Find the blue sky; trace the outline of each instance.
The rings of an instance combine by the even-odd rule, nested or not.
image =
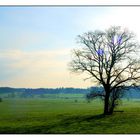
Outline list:
[[[0,22],[1,28],[1,32],[3,32],[3,34],[1,34],[2,39],[7,39],[5,36],[9,37],[8,40],[12,37],[16,39],[19,35],[24,34],[30,34],[28,33],[34,34],[45,35],[41,37],[44,38],[46,34],[46,39],[42,44],[41,46],[36,46],[36,48],[45,47],[47,42],[49,43],[49,48],[55,47],[53,44],[53,40],[66,40],[71,41],[68,39],[73,39],[78,33],[82,33],[85,29],[85,32],[87,28],[83,29],[84,24],[88,23],[92,12],[93,19],[99,16],[105,12],[107,13],[107,8],[95,8],[97,7],[92,8],[88,8],[82,7],[84,8],[77,7],[79,8],[69,7],[41,7],[43,8],[35,7],[13,7],[7,8],[1,7],[0,10],[1,24]]]
[[[0,7],[0,65],[0,86],[25,87],[34,87],[32,88],[41,87],[88,87],[95,84],[90,81],[83,82],[83,80],[87,75],[76,75],[69,73],[67,65],[71,59],[71,50],[77,47],[76,40],[76,36],[90,30],[101,29],[105,29],[112,25],[118,25],[130,28],[136,33],[138,38],[140,38],[139,29],[140,24],[136,16],[140,11],[138,7],[135,8],[131,7]]]

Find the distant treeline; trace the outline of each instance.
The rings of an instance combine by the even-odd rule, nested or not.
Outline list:
[[[75,88],[39,88],[35,89],[29,88],[16,88],[4,87],[0,87],[0,93],[16,93],[14,92],[18,93],[16,92],[21,93],[36,94],[53,94],[66,93],[64,94],[69,93],[73,93],[78,94],[76,93],[81,93],[85,94],[85,93],[89,92],[90,89],[88,88],[89,89]]]
[[[30,88],[16,88],[4,87],[0,87],[0,96],[3,97],[1,96],[9,98],[10,96],[10,98],[17,97],[25,97],[23,98],[30,97],[49,97],[44,95],[50,94],[48,95],[52,94],[50,95],[59,94],[57,95],[64,94],[85,94],[85,95],[89,93],[91,91],[97,92],[103,90],[103,88],[101,87],[93,87],[82,89],[84,88],[62,88],[64,87],[60,88],[38,88],[34,89]],[[140,98],[140,87],[135,88],[133,87],[126,87],[129,89],[124,95],[125,98]],[[85,97],[84,95],[83,97]]]

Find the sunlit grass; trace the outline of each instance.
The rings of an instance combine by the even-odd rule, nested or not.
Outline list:
[[[102,116],[103,109],[103,105],[100,100],[93,101],[89,103],[84,99],[79,99],[77,103],[74,99],[61,99],[57,100],[39,99],[7,99],[0,103],[0,108],[1,112],[0,119],[0,133],[39,133],[37,134],[44,133],[63,134],[67,133],[74,134],[93,134],[100,133],[98,134],[121,133],[140,133],[140,101],[138,100],[130,101],[124,100],[120,107],[115,110],[122,110],[125,112],[116,112],[110,116]]]

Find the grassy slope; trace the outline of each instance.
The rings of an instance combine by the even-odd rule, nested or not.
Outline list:
[[[124,113],[117,112],[110,116],[105,117],[101,115],[102,111],[102,103],[98,101],[93,102],[88,104],[85,100],[80,99],[77,103],[70,99],[49,100],[43,99],[10,99],[8,100],[4,100],[0,105],[0,133],[39,133],[37,134],[44,133],[52,133],[54,134],[59,133],[63,134],[65,133],[78,134],[83,133],[81,134],[108,133],[140,133],[140,101],[134,101],[132,102],[124,101],[123,105],[118,110],[124,110]]]

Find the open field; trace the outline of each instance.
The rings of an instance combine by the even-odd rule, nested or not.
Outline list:
[[[6,99],[0,103],[0,133],[15,133],[34,134],[32,133],[41,134],[95,134],[99,134],[124,133],[128,134],[133,133],[140,133],[140,100],[136,100],[130,101],[124,100],[121,106],[116,110],[124,110],[124,112],[116,112],[111,116],[103,117],[105,116],[101,115],[103,108],[101,101],[97,100],[89,103],[84,99],[80,98],[76,101],[73,99],[44,99],[36,99]]]

